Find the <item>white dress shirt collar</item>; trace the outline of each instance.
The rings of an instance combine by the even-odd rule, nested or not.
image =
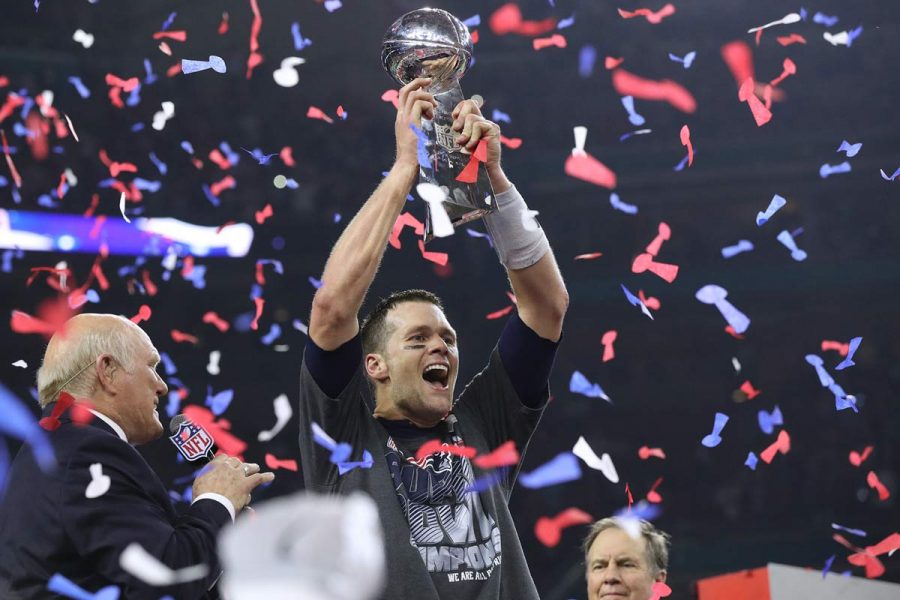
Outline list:
[[[117,435],[124,441],[128,444],[128,440],[123,429],[115,422],[107,416],[93,409],[88,409],[91,413],[103,421],[112,428]]]

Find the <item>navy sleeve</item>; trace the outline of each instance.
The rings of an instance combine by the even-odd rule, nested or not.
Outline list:
[[[361,336],[358,334],[335,350],[327,351],[320,348],[308,337],[304,355],[304,361],[309,371],[319,388],[331,398],[337,398],[350,381],[359,366],[362,356]]]
[[[502,363],[522,403],[531,408],[536,408],[543,399],[559,343],[541,337],[524,323],[516,312],[507,321],[498,343],[498,349]]]

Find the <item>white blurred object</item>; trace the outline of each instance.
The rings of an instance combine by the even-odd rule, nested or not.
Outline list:
[[[119,562],[122,569],[149,585],[158,586],[165,586],[192,581],[205,577],[209,571],[208,565],[202,563],[182,568],[177,570],[173,570],[161,562],[157,558],[150,554],[138,543],[134,542],[128,545],[120,556]]]
[[[384,543],[376,505],[365,493],[355,493],[349,496],[327,496],[301,493],[286,497],[273,499],[256,508],[252,516],[240,519],[220,535],[218,548],[224,569],[223,580],[220,587],[229,600],[365,600],[377,598],[381,593],[385,579]]]
[[[288,398],[285,394],[280,394],[274,401],[274,412],[276,416],[276,424],[272,429],[259,432],[258,437],[258,441],[265,442],[269,441],[283,429],[292,417],[293,413]]]
[[[435,237],[447,237],[454,234],[455,230],[442,202],[447,198],[446,190],[434,184],[425,182],[418,184],[416,189],[421,198],[427,202],[429,207],[429,212]]]
[[[93,35],[84,31],[81,29],[77,29],[73,35],[73,40],[78,43],[80,43],[85,49],[90,48],[93,44],[95,39]]]

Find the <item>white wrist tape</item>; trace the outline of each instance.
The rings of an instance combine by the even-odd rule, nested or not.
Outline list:
[[[494,196],[497,207],[496,211],[485,216],[484,221],[491,236],[501,263],[508,269],[519,270],[531,266],[540,260],[550,248],[548,240],[514,185],[508,190]]]

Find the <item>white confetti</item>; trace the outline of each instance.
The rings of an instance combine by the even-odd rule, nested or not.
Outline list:
[[[74,32],[72,40],[76,42],[81,44],[85,49],[90,48],[93,44],[95,39],[93,35],[82,30],[83,29],[78,29]]]
[[[161,103],[162,111],[156,112],[153,117],[152,126],[154,130],[162,131],[167,121],[175,116],[174,103],[170,101],[164,101]]]
[[[130,219],[126,216],[125,212],[125,208],[126,196],[125,192],[122,192],[120,197],[119,204],[120,211],[126,223],[131,223]]]
[[[446,197],[446,192],[441,188],[434,184],[425,182],[417,185],[417,192],[428,204],[432,227],[435,237],[447,237],[454,234],[455,230],[443,204],[443,202]]]
[[[63,115],[66,121],[70,131],[76,141],[76,142],[80,142],[71,120],[70,119],[67,114],[63,113]]]
[[[573,448],[572,453],[583,461],[590,468],[601,471],[605,477],[613,483],[619,483],[619,477],[609,454],[605,453],[599,458],[582,435],[581,435]]]
[[[209,363],[207,366],[207,370],[209,374],[214,375],[219,375],[220,373],[219,361],[221,356],[221,352],[217,350],[210,352]]]
[[[18,367],[23,369],[27,369],[28,367],[27,362],[21,359],[11,364],[13,365],[12,366]]]
[[[276,417],[276,424],[272,429],[259,432],[258,437],[258,441],[265,442],[269,441],[282,430],[292,417],[293,412],[286,394],[280,394],[274,401],[274,410]]]
[[[146,583],[155,586],[166,586],[200,579],[206,576],[209,570],[207,565],[202,563],[177,570],[172,570],[146,551],[139,543],[131,543],[120,555],[119,563],[122,569]]]
[[[103,495],[109,490],[111,482],[110,477],[103,474],[102,469],[103,467],[101,463],[92,463],[89,468],[92,479],[85,490],[85,496],[89,499],[94,499]]]
[[[295,67],[305,63],[305,59],[300,57],[287,57],[281,61],[281,67],[273,72],[273,78],[278,85],[282,87],[295,87],[299,82],[299,74]]]

